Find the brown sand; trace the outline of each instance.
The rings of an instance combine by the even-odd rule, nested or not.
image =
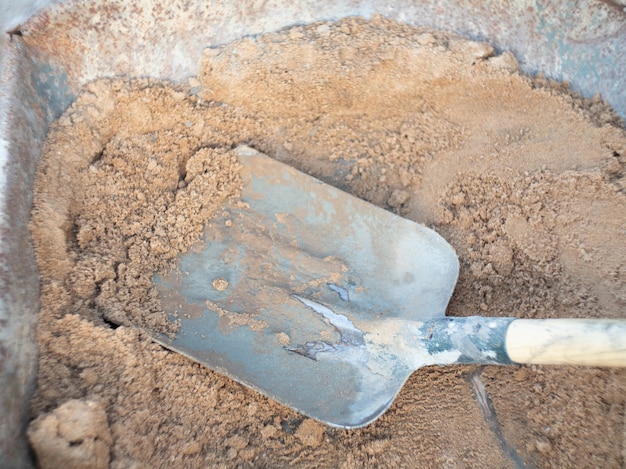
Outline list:
[[[461,277],[447,314],[534,317],[623,317],[626,300],[626,178],[626,137],[618,118],[600,99],[582,100],[561,84],[520,76],[513,56],[447,33],[412,28],[376,17],[371,22],[355,19],[295,28],[207,51],[202,74],[185,86],[145,80],[91,83],[49,132],[36,185],[32,228],[42,280],[42,305],[39,322],[40,368],[31,436],[42,462],[59,460],[38,446],[37,431],[47,421],[50,438],[62,438],[63,404],[75,398],[105,411],[109,427],[111,467],[429,467],[620,467],[624,466],[626,375],[625,371],[546,366],[496,367],[458,366],[417,370],[387,414],[363,430],[341,431],[321,425],[153,343],[139,328],[168,329],[150,275],[166,267],[200,235],[203,223],[227,198],[236,197],[240,183],[232,148],[242,142],[380,206],[437,229],[457,249],[461,262]],[[91,453],[74,449],[99,439],[93,436],[63,444],[88,461]],[[86,412],[84,428],[93,427]]]

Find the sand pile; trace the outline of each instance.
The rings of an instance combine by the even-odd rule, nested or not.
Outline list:
[[[238,167],[232,148],[244,143],[377,205],[436,229],[457,249],[461,262],[461,277],[447,314],[530,317],[623,317],[626,300],[626,178],[626,135],[618,118],[599,98],[584,101],[561,84],[520,75],[514,56],[448,33],[410,27],[377,17],[311,25],[249,39],[206,51],[201,75],[184,85],[145,80],[104,80],[90,84],[52,128],[44,148],[36,186],[32,228],[42,280],[42,305],[39,322],[40,366],[31,437],[42,463],[54,464],[60,447],[79,464],[108,448],[112,467],[367,467],[622,467],[624,458],[626,372],[572,367],[455,367],[419,370],[413,375],[388,413],[367,429],[336,431],[304,417],[154,344],[140,329],[162,330],[168,327],[151,277],[199,238],[203,223],[239,191]],[[86,437],[69,436],[62,422],[73,418],[84,423]],[[482,409],[474,393],[487,393],[492,406]],[[80,411],[78,417],[61,405],[69,401]],[[59,444],[41,447],[41,441],[52,439]]]

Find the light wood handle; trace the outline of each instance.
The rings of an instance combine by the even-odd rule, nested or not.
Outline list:
[[[505,345],[508,356],[513,362],[531,364],[574,365],[617,367],[626,367],[626,321],[620,320],[596,319],[545,319],[541,320],[527,319],[516,319],[510,323],[506,332]]]

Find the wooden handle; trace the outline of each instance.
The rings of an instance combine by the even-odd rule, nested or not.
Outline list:
[[[513,362],[531,364],[576,365],[616,367],[626,367],[626,321],[621,320],[589,319],[545,319],[541,320],[527,319],[516,319],[510,323],[506,332],[505,343],[506,352]]]

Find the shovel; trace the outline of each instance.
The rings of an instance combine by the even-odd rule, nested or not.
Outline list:
[[[247,147],[236,149],[242,166],[242,198],[225,206],[221,214],[208,222],[202,238],[191,250],[180,256],[173,271],[153,277],[168,317],[180,325],[174,336],[157,335],[155,341],[306,415],[334,427],[351,428],[366,426],[382,414],[390,405],[411,373],[422,366],[456,364],[555,364],[626,367],[626,320],[562,319],[533,320],[485,317],[445,317],[445,311],[458,278],[458,259],[452,247],[434,231],[362,201]]]

